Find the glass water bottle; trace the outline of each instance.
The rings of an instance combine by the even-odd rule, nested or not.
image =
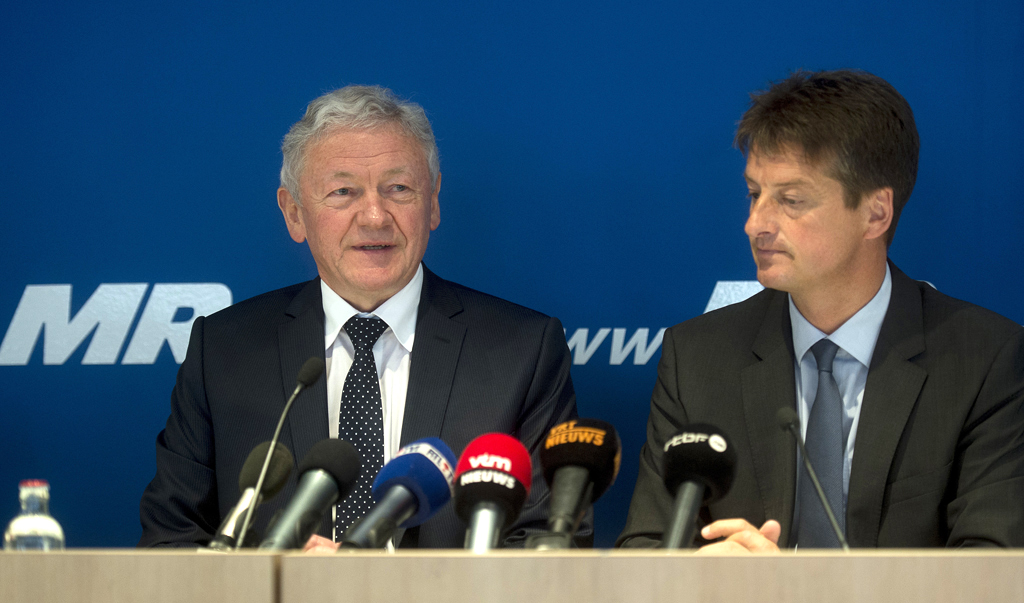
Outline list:
[[[49,483],[44,480],[24,480],[19,483],[19,498],[22,512],[10,522],[4,535],[4,550],[63,550],[65,546],[64,534],[60,525],[49,513]]]

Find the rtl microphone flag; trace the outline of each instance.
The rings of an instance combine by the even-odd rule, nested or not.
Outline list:
[[[426,438],[412,443],[399,450],[395,457],[380,470],[373,484],[372,493],[375,503],[369,513],[352,524],[338,540],[347,548],[379,548],[385,546],[400,528],[407,528],[419,525],[431,517],[450,500],[456,460],[453,452],[439,438]]]
[[[420,525],[449,502],[452,496],[456,462],[455,455],[445,443],[437,438],[424,438],[403,447],[389,463],[382,468],[374,482],[372,492],[375,501],[380,502],[391,488],[399,485],[405,487],[415,495],[417,506],[416,513],[400,524],[398,528],[407,528]]]

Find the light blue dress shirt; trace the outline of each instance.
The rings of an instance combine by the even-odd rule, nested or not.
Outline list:
[[[889,305],[891,294],[891,272],[886,264],[886,274],[880,289],[868,303],[829,336],[815,327],[802,316],[790,297],[789,302],[795,357],[798,361],[794,363],[795,373],[797,410],[799,415],[802,434],[806,440],[806,428],[817,386],[818,375],[817,364],[810,348],[821,339],[828,338],[840,347],[833,364],[833,374],[842,396],[844,409],[843,430],[845,445],[843,484],[844,513],[849,490],[851,466],[855,448],[856,435],[869,367],[880,329]],[[803,477],[802,461],[798,455],[798,480]]]

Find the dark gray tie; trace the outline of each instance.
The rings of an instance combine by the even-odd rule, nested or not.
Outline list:
[[[383,463],[384,452],[382,408],[381,395],[375,360],[372,349],[378,339],[388,327],[385,322],[375,317],[370,318],[355,316],[346,322],[344,327],[354,346],[354,360],[344,382],[339,419],[339,439],[349,441],[360,454],[362,461],[360,478],[349,496],[337,505],[336,538],[340,537],[351,524],[365,515],[372,506],[371,486]]]
[[[843,497],[843,473],[845,450],[843,434],[843,403],[838,386],[832,373],[833,363],[839,347],[829,339],[822,339],[810,348],[818,366],[818,380],[816,392],[807,425],[806,440],[807,454],[817,474],[823,490],[841,529],[845,535],[845,513]],[[839,548],[840,544],[829,521],[805,468],[801,472],[799,482],[799,509],[798,544],[800,548]]]

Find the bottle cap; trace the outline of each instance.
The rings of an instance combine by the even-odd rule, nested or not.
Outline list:
[[[23,480],[19,482],[19,488],[32,487],[49,487],[48,480],[32,479],[27,480]]]

